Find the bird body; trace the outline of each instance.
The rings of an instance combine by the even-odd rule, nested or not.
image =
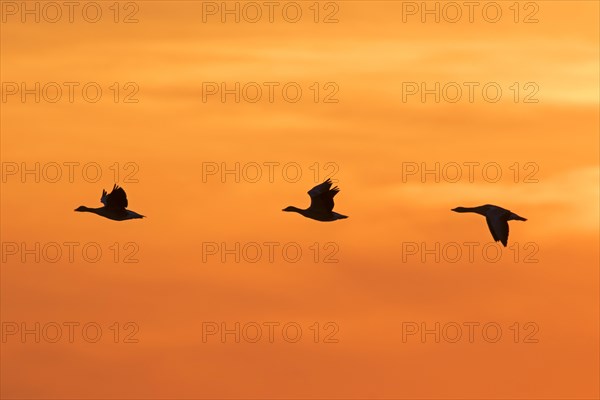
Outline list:
[[[84,206],[81,206],[74,210],[80,212],[90,212],[109,219],[119,221],[133,219],[144,218],[144,216],[133,211],[126,209],[128,202],[125,191],[120,187],[115,184],[110,194],[108,194],[104,189],[100,200],[105,206],[97,208],[92,208]]]
[[[334,206],[333,197],[339,192],[339,188],[335,187],[331,190],[332,182],[329,178],[326,181],[312,188],[308,193],[311,198],[311,205],[306,209],[300,209],[293,206],[289,206],[282,210],[288,212],[295,212],[300,214],[307,218],[313,219],[318,221],[327,222],[348,218],[349,217],[332,211]]]
[[[453,211],[461,213],[473,212],[485,216],[488,226],[493,238],[496,242],[500,241],[506,248],[509,232],[508,220],[513,220],[526,221],[528,220],[508,210],[498,206],[487,204],[486,205],[475,207],[457,207],[451,210]]]

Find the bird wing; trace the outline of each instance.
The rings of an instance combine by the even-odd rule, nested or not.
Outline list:
[[[311,198],[311,203],[309,209],[318,210],[320,211],[331,212],[334,206],[333,197],[339,192],[339,188],[335,187],[331,190],[332,182],[329,178],[326,181],[312,188],[308,193]]]
[[[506,248],[509,234],[509,228],[508,221],[502,213],[494,213],[491,215],[486,216],[486,221],[488,225],[490,231],[495,241],[500,241]]]
[[[106,190],[103,189],[102,195],[100,200],[102,204],[103,203],[106,207],[106,202],[107,194]]]
[[[124,209],[128,206],[128,202],[125,191],[120,187],[115,184],[110,194],[106,194],[106,191],[103,191],[103,195],[101,200],[107,208],[118,210]]]

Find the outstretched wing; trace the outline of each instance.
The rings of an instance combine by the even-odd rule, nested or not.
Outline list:
[[[128,203],[125,191],[120,187],[115,184],[110,194],[103,190],[103,194],[101,198],[101,202],[108,208],[115,210],[119,210],[124,209],[128,206]]]
[[[331,212],[334,206],[333,197],[339,192],[339,188],[335,187],[331,190],[332,182],[329,178],[326,181],[312,188],[308,193],[311,198],[311,203],[309,209],[317,210],[323,212]]]
[[[490,216],[486,216],[486,221],[488,225],[490,231],[495,241],[500,241],[506,248],[509,234],[509,228],[507,219],[502,213],[497,213]]]

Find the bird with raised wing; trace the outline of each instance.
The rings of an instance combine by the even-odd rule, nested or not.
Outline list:
[[[493,205],[487,205],[475,207],[457,207],[451,210],[460,213],[465,213],[470,212],[479,214],[485,216],[488,226],[493,238],[496,242],[500,241],[505,247],[507,246],[509,231],[508,221],[513,220],[526,221],[528,220],[506,209]]]
[[[144,218],[144,216],[130,210],[127,210],[128,202],[125,191],[120,187],[115,184],[110,194],[108,194],[104,189],[100,200],[104,205],[103,207],[95,208],[90,208],[85,206],[81,206],[74,210],[80,212],[90,212],[109,219],[119,221],[131,219]]]
[[[340,219],[344,219],[349,217],[333,211],[334,203],[333,197],[341,190],[337,187],[331,188],[332,184],[332,180],[328,179],[326,181],[312,188],[308,193],[311,199],[311,205],[306,209],[300,209],[293,206],[289,206],[282,210],[288,212],[297,212],[305,217],[324,222],[334,221]]]

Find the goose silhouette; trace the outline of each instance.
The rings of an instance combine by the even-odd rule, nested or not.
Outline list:
[[[348,218],[348,217],[332,211],[334,206],[333,197],[340,191],[338,187],[331,188],[332,182],[329,178],[326,181],[314,187],[307,192],[311,199],[311,203],[308,209],[300,209],[293,206],[289,206],[282,210],[288,212],[296,212],[308,218],[320,221],[327,222]]]
[[[470,212],[479,214],[485,216],[488,226],[493,238],[496,242],[500,241],[505,247],[507,246],[509,231],[508,221],[511,220],[527,221],[528,220],[504,208],[488,204],[483,206],[473,207],[457,207],[451,210],[452,211],[460,213],[465,213]]]
[[[100,200],[104,205],[103,207],[95,208],[90,208],[85,206],[81,206],[74,210],[80,212],[90,212],[109,219],[119,221],[131,219],[144,218],[144,216],[130,210],[126,209],[128,202],[125,191],[120,187],[115,184],[110,194],[108,194],[104,189]]]

